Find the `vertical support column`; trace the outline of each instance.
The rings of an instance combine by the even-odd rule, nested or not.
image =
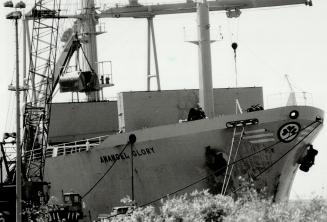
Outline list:
[[[151,89],[151,78],[153,77],[157,79],[157,90],[160,91],[161,89],[159,73],[159,68],[157,56],[156,44],[155,37],[153,21],[153,17],[148,17],[150,18],[147,18],[148,29],[147,38],[147,91],[150,91]],[[153,75],[151,75],[151,39],[152,37],[152,42],[154,58],[155,66],[155,74]]]
[[[151,29],[150,18],[147,18],[148,29],[147,38],[147,91],[150,91],[151,87],[150,88],[151,80]]]
[[[26,53],[27,43],[26,44],[27,37],[27,33],[26,35],[27,30],[26,23],[28,22],[25,18],[25,14],[22,21],[23,25],[23,89],[27,83],[28,82],[24,82],[28,79],[26,79],[27,75],[27,71],[26,73],[27,68],[26,61],[27,63],[26,56],[27,51]],[[27,93],[25,89],[23,92],[23,104],[25,105],[27,101]]]
[[[130,142],[131,150],[131,190],[132,192],[131,197],[133,202],[135,201],[134,188],[134,165],[133,146],[135,144],[131,143]]]
[[[19,56],[18,35],[18,19],[15,19],[15,24],[16,46],[16,222],[20,222],[22,219],[22,214],[21,216],[22,211],[21,200],[22,195],[21,168],[21,157],[20,136],[20,100],[19,79]]]
[[[155,64],[156,73],[155,76],[157,80],[157,90],[160,91],[161,89],[160,83],[159,72],[158,62],[157,55],[156,44],[154,30],[153,22],[153,18],[151,18],[150,21],[152,36],[152,40],[154,56]]]
[[[206,0],[204,0],[203,3],[198,3],[197,8],[198,35],[199,43],[198,41],[199,63],[199,101],[201,106],[209,118],[214,118],[214,103],[213,96],[212,75],[211,60],[210,35],[209,12],[209,8]]]
[[[87,59],[89,63],[85,61],[84,63],[84,67],[85,71],[90,69],[89,65],[90,64],[92,68],[92,69],[98,76],[98,68],[97,61],[98,63],[97,51],[96,30],[97,20],[95,17],[96,12],[95,11],[95,7],[94,0],[82,0],[81,3],[82,8],[84,9],[83,12],[85,14],[85,18],[82,20],[83,28],[82,32],[84,35],[87,41],[87,43],[83,44],[83,48],[85,52]],[[99,91],[94,91],[96,92],[91,92],[87,93],[88,99],[90,101],[99,100]],[[99,75],[98,78],[99,80]]]

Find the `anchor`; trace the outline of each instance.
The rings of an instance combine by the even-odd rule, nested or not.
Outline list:
[[[314,146],[310,144],[309,146],[308,144],[307,154],[297,163],[301,164],[299,168],[301,168],[299,169],[305,172],[308,172],[310,168],[314,165],[315,157],[318,153],[318,151],[312,147]]]

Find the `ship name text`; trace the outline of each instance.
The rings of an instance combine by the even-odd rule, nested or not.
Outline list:
[[[100,156],[100,161],[101,163],[105,163],[114,162],[114,161],[130,159],[131,157],[131,153],[123,152],[123,153],[119,155],[120,154],[112,154],[104,155]],[[151,155],[155,153],[155,151],[153,147],[149,147],[149,148],[140,149],[136,149],[132,151],[133,158],[142,156]]]

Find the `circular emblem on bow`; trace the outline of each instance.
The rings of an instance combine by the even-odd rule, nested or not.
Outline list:
[[[299,123],[295,122],[289,122],[280,127],[278,131],[278,137],[281,142],[287,143],[293,141],[298,135],[300,131],[301,127]]]

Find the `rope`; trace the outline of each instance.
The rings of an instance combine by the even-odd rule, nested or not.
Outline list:
[[[253,178],[255,181],[258,177],[271,168],[285,156],[294,149],[306,138],[322,123],[318,122],[319,124],[298,142],[290,149],[286,152],[279,158],[276,160],[263,170],[253,177]],[[229,194],[234,193],[241,189],[245,185],[241,186],[232,191],[232,192]],[[306,127],[303,130],[309,127],[315,123],[317,123],[316,121],[310,124]]]
[[[98,74],[96,73],[95,72],[87,57],[82,46],[79,42],[79,44],[81,45],[81,47],[80,47],[83,54],[87,63],[89,66],[89,67],[91,70],[93,74]]]
[[[236,44],[236,47],[237,47],[236,41],[237,42],[238,42],[239,34],[239,29],[240,17],[236,17],[238,18],[235,18],[235,23],[234,21],[232,25],[229,18],[228,21],[228,27],[230,35],[230,41],[231,45]],[[234,63],[235,81],[235,87],[238,87],[238,76],[237,61],[237,57],[236,48],[235,49],[233,47],[234,51]]]
[[[227,166],[230,164],[230,161],[232,153],[234,142],[235,140],[236,126],[234,128],[232,140],[231,144],[230,151],[228,159]],[[221,192],[222,195],[223,193],[225,184],[228,171],[228,167],[226,167],[226,169],[224,177],[223,184]]]
[[[235,42],[233,41],[238,41],[239,35],[239,29],[240,31],[239,27],[240,19],[241,16],[238,17],[233,19],[227,18],[227,23],[228,23],[227,25],[230,36],[230,43]],[[236,20],[233,22],[231,22],[231,20]]]
[[[84,199],[100,182],[110,171],[113,167],[117,161],[119,159],[115,159],[113,163],[112,164],[103,175],[104,176],[101,176],[95,184],[82,196],[82,199]],[[130,143],[129,141],[128,141],[122,150],[119,154],[119,156],[122,154]]]
[[[233,162],[235,162],[238,152],[241,142],[241,140],[243,136],[245,128],[244,126],[242,129],[242,130],[239,141],[237,147],[236,152],[233,159]],[[234,166],[235,165],[232,165],[228,179],[226,183],[225,189],[223,193],[224,196],[225,194],[226,193],[230,178],[231,178],[232,173]]]
[[[237,89],[238,85],[238,76],[237,61],[237,54],[235,49],[234,51],[234,65],[235,79],[235,86]]]

